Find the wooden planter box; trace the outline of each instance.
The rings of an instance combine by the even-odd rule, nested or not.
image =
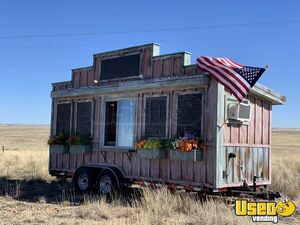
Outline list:
[[[203,157],[203,153],[202,150],[196,149],[198,150],[193,150],[190,152],[183,152],[179,150],[170,150],[170,159],[173,160],[190,161],[201,161]]]
[[[68,153],[69,151],[69,146],[65,145],[51,145],[49,146],[50,152],[51,153]]]
[[[75,154],[82,154],[91,153],[92,151],[92,146],[90,145],[70,145],[70,147],[69,152]]]
[[[156,149],[152,150],[148,149],[139,149],[141,150],[137,150],[137,153],[138,157],[142,158],[155,159],[163,159],[167,158],[167,151],[165,150]]]

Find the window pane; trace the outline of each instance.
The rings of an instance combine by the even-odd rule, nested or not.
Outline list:
[[[117,110],[117,102],[115,101],[111,101],[113,102],[106,102],[105,124],[105,135],[104,144],[108,146],[115,146],[116,140],[116,128]]]
[[[84,102],[82,103],[78,103],[77,106],[77,117],[76,130],[76,134],[81,135],[91,135],[91,117],[92,103],[90,102]]]
[[[71,108],[71,104],[69,103],[65,103],[67,104],[58,104],[57,107],[57,119],[56,130],[56,134],[61,134],[59,133],[68,134],[66,135],[70,134],[70,124]]]
[[[139,53],[134,55],[126,56],[109,59],[105,59],[101,61],[101,77],[100,75],[101,80],[113,79],[139,75],[140,73],[140,57]]]
[[[135,109],[135,105],[133,100],[122,100],[118,102],[118,111],[117,140],[117,145],[120,147],[133,147],[134,141],[134,126],[135,112],[134,114]]]
[[[155,97],[147,98],[146,101],[146,109],[145,130],[145,136],[148,137],[165,137],[166,133],[166,111],[167,97],[165,96],[163,97]]]
[[[186,94],[184,95],[179,95],[178,98],[177,120],[177,135],[181,136],[185,136],[188,134],[193,136],[200,137],[201,133],[201,126],[202,104],[202,95],[200,94]]]

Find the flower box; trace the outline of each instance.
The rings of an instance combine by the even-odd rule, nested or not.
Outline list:
[[[170,150],[170,159],[173,160],[190,161],[201,161],[203,157],[203,153],[201,149],[196,149],[188,152],[184,152],[179,150]]]
[[[69,151],[69,146],[67,145],[50,145],[49,147],[50,153],[68,153]]]
[[[92,146],[90,145],[70,145],[70,147],[69,152],[75,154],[82,154],[91,153],[92,151]]]
[[[167,152],[166,150],[158,149],[140,149],[136,151],[138,152],[137,153],[138,157],[142,158],[155,159],[163,159],[167,158]]]

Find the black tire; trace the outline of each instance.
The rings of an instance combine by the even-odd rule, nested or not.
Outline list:
[[[91,170],[87,168],[80,168],[75,174],[73,180],[73,185],[76,192],[85,193],[90,192],[92,188],[93,182],[93,178]]]
[[[120,191],[117,178],[116,177],[113,173],[107,170],[104,170],[99,173],[96,184],[96,188],[97,192],[100,196],[104,196],[110,201],[119,197],[119,191]]]

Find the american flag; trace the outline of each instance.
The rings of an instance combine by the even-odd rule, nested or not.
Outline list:
[[[197,58],[197,65],[200,70],[207,72],[212,76],[220,83],[226,87],[237,99],[240,103],[244,97],[246,97],[250,90],[254,85],[266,69],[263,68],[244,66],[233,61],[227,58],[216,58],[204,56],[200,56],[202,57]]]

